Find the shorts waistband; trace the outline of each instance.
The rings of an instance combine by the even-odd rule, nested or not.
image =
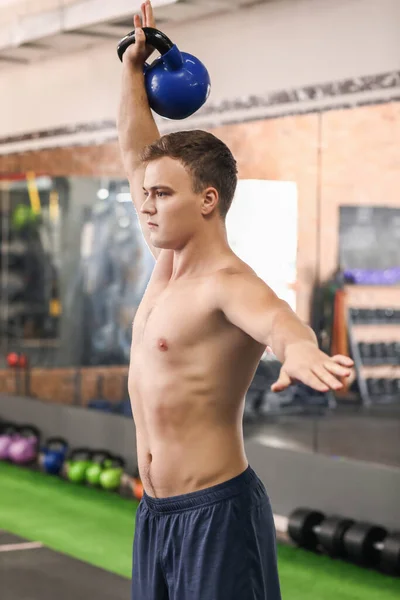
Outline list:
[[[258,477],[254,471],[249,465],[245,471],[237,476],[231,479],[211,487],[177,496],[162,498],[156,498],[148,496],[144,491],[143,500],[150,510],[159,513],[165,513],[179,511],[208,505],[240,494],[252,484],[257,484],[259,481]]]

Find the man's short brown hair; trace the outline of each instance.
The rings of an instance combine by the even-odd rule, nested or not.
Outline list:
[[[164,157],[169,157],[180,161],[192,176],[194,193],[200,193],[208,187],[213,187],[219,192],[219,209],[220,215],[224,220],[232,202],[237,184],[237,164],[229,148],[217,137],[207,132],[199,130],[176,132],[163,136],[152,144],[146,147],[142,155],[142,161],[146,163]]]

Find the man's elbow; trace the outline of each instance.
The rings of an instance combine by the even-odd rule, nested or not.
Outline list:
[[[279,325],[283,320],[284,322],[288,319],[296,319],[300,321],[296,314],[287,302],[283,300],[279,300],[279,302],[276,307],[272,319],[272,327],[278,323]]]

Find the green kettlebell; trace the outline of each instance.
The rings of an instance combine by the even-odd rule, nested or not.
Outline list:
[[[89,485],[96,486],[100,486],[100,476],[105,468],[109,465],[109,459],[111,459],[111,456],[109,452],[105,450],[92,451],[91,462],[89,466],[86,471],[86,481]]]
[[[67,471],[66,475],[68,480],[74,483],[78,483],[79,484],[85,482],[86,471],[91,464],[91,451],[87,448],[77,448],[71,452],[69,458],[67,462]]]
[[[100,483],[103,488],[110,491],[114,491],[118,489],[120,485],[124,467],[125,467],[125,461],[122,457],[118,456],[112,456],[107,462],[107,467],[103,471],[100,476]]]

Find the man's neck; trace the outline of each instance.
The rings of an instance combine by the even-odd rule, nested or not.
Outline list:
[[[174,251],[174,255],[173,270],[171,280],[175,280],[194,277],[201,276],[214,270],[217,264],[225,256],[227,256],[233,252],[228,244],[225,227],[221,229],[214,230],[197,237],[192,238],[185,247],[178,251]]]

